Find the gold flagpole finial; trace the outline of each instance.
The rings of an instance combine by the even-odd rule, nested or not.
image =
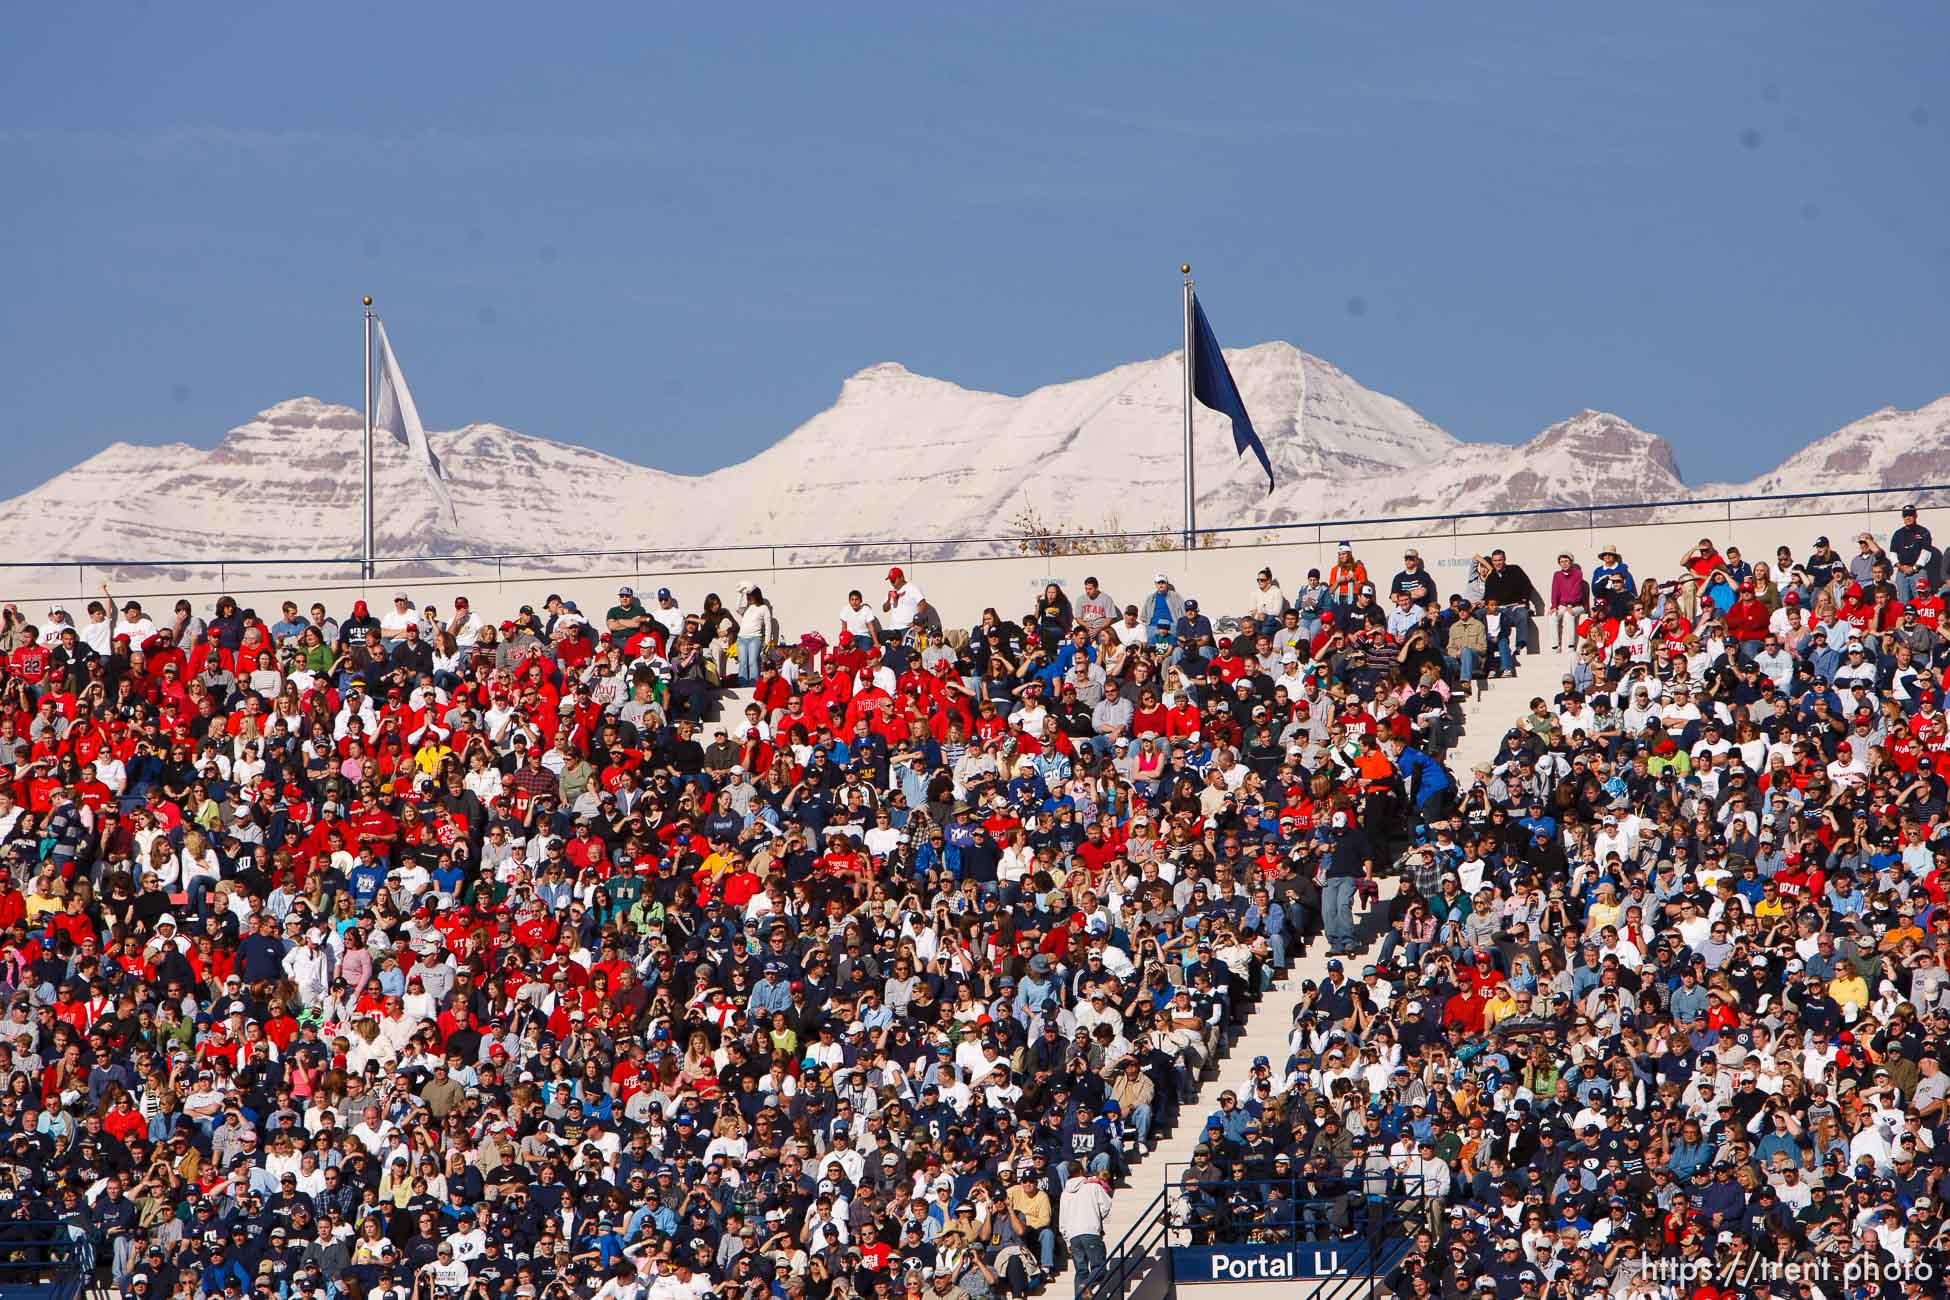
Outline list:
[[[373,303],[373,298],[369,295],[362,296],[362,304],[367,307],[370,307]]]

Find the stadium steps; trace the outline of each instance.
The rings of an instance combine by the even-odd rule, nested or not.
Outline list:
[[[1469,769],[1477,762],[1492,760],[1500,747],[1504,733],[1528,710],[1529,701],[1536,696],[1552,697],[1561,685],[1561,678],[1573,660],[1570,653],[1542,651],[1523,656],[1514,676],[1479,684],[1479,689],[1465,707],[1465,731],[1449,754],[1448,766],[1466,789],[1470,781]]]
[[[1165,1186],[1168,1173],[1189,1163],[1207,1116],[1219,1109],[1217,1098],[1229,1089],[1241,1097],[1247,1093],[1253,1059],[1264,1054],[1274,1063],[1276,1075],[1283,1071],[1292,1016],[1301,982],[1325,980],[1327,959],[1324,939],[1316,939],[1263,997],[1216,1066],[1208,1068],[1194,1100],[1181,1106],[1174,1128],[1134,1164],[1128,1185],[1115,1190],[1105,1233],[1105,1246],[1112,1251],[1149,1211]],[[1465,729],[1448,757],[1449,768],[1467,785],[1470,765],[1493,757],[1509,724],[1525,711],[1530,697],[1554,691],[1570,656],[1544,652],[1524,655],[1514,676],[1481,683],[1463,708]],[[1390,875],[1379,882],[1380,905],[1356,916],[1359,954],[1343,960],[1349,977],[1359,979],[1361,966],[1375,959],[1384,933],[1387,908],[1398,890],[1398,880]],[[1052,1296],[1074,1291],[1075,1276],[1066,1259],[1047,1285]],[[1145,1274],[1141,1269],[1133,1275],[1133,1284]]]

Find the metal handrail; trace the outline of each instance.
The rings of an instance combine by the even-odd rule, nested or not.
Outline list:
[[[1104,1268],[1087,1286],[1079,1285],[1076,1300],[1119,1300],[1155,1261],[1153,1255],[1162,1247],[1168,1250],[1173,1230],[1190,1230],[1195,1225],[1172,1222],[1172,1204],[1193,1189],[1223,1201],[1232,1189],[1251,1188],[1258,1192],[1275,1183],[1296,1190],[1305,1178],[1229,1180],[1197,1185],[1182,1176],[1189,1164],[1167,1163],[1162,1189],[1115,1245],[1108,1249]],[[1366,1210],[1360,1230],[1369,1245],[1368,1270],[1324,1283],[1330,1289],[1316,1293],[1316,1300],[1327,1300],[1347,1285],[1367,1282],[1371,1291],[1381,1276],[1385,1245],[1394,1229],[1405,1227],[1422,1195],[1420,1176],[1395,1177],[1400,1189],[1379,1197],[1361,1192],[1358,1182],[1344,1198],[1332,1199],[1288,1197],[1296,1212],[1294,1242],[1305,1240],[1299,1234],[1310,1217],[1302,1213],[1311,1207],[1323,1213],[1357,1200]]]
[[[1877,497],[1906,497],[1950,491],[1950,484],[1917,484],[1902,487],[1684,498],[1598,505],[1565,505],[1492,510],[1199,527],[1200,536],[1360,528],[1383,524],[1458,523],[1462,521],[1568,515],[1585,515],[1587,525],[1595,528],[1599,516],[1629,512],[1861,497],[1863,513],[1872,512]],[[1178,536],[1178,529],[1165,526],[1140,530],[1039,534],[1008,534],[966,537],[850,539],[797,542],[762,542],[706,546],[677,543],[657,543],[557,551],[499,552],[374,556],[374,564],[411,564],[575,559],[628,554],[659,555],[712,555],[744,552],[873,548],[931,548],[1026,543],[1041,544],[1086,537],[1112,541]],[[149,559],[73,557],[0,561],[0,570],[75,566],[106,567],[203,568],[218,566],[262,567],[285,565],[360,565],[360,557],[326,556],[220,557],[177,559]]]
[[[1172,1227],[1169,1217],[1169,1204],[1172,1188],[1170,1182],[1158,1193],[1132,1226],[1107,1253],[1103,1270],[1086,1285],[1080,1279],[1076,1289],[1076,1300],[1112,1300],[1123,1295],[1151,1261],[1152,1252],[1167,1241]]]
[[[0,1287],[45,1286],[50,1300],[71,1300],[82,1293],[94,1271],[96,1260],[95,1243],[80,1226],[59,1220],[0,1220]]]

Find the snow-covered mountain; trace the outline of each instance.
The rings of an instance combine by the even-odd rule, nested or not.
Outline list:
[[[1522,445],[1458,444],[1451,454],[1412,478],[1378,484],[1381,495],[1363,495],[1362,514],[1379,516],[1517,510],[1556,505],[1577,506],[1680,499],[1688,495],[1669,444],[1617,416],[1588,409],[1549,427]]]
[[[678,476],[486,423],[429,435],[450,477],[459,527],[443,519],[405,448],[382,437],[377,444],[378,551],[389,556],[607,549],[669,550],[766,542],[1007,535],[1026,513],[1066,530],[1173,528],[1182,510],[1181,368],[1177,353],[1015,396],[969,390],[883,362],[845,380],[836,403],[751,459],[702,476]],[[1517,445],[1460,442],[1406,406],[1284,342],[1228,351],[1228,361],[1274,464],[1278,487],[1268,495],[1256,460],[1235,456],[1225,418],[1199,409],[1195,433],[1201,523],[1211,526],[1672,499],[1690,495],[1667,443],[1614,415],[1585,410]],[[225,435],[214,448],[118,443],[0,507],[0,545],[15,559],[170,559],[353,556],[358,550],[361,417],[356,410],[306,397],[280,403]],[[1853,489],[1950,480],[1950,396],[1914,412],[1881,411],[1826,437],[1742,489],[1759,493],[1820,483]],[[422,409],[440,410],[439,396],[422,393]]]
[[[1909,412],[1886,406],[1808,445],[1770,472],[1743,484],[1725,486],[1725,496],[1818,490],[1858,491],[1950,482],[1950,395],[1945,396]]]
[[[967,390],[890,363],[869,368],[846,381],[836,404],[752,459],[705,476],[698,485],[714,510],[715,539],[995,536],[1026,509],[1071,529],[1150,528],[1182,517],[1182,370],[1175,354],[1013,397]],[[1253,523],[1317,517],[1337,485],[1418,470],[1455,452],[1458,442],[1401,403],[1363,387],[1334,367],[1282,342],[1227,353],[1232,372],[1273,462],[1278,489],[1269,497],[1257,461],[1236,456],[1226,418],[1199,408],[1195,423],[1195,464],[1202,521]]]

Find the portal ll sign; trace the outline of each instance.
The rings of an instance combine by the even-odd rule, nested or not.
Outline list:
[[[1390,1250],[1384,1249],[1378,1262],[1366,1241],[1356,1240],[1347,1242],[1303,1242],[1280,1245],[1239,1245],[1177,1248],[1172,1251],[1175,1282],[1180,1285],[1265,1280],[1306,1280],[1368,1273],[1372,1261],[1388,1268]]]

